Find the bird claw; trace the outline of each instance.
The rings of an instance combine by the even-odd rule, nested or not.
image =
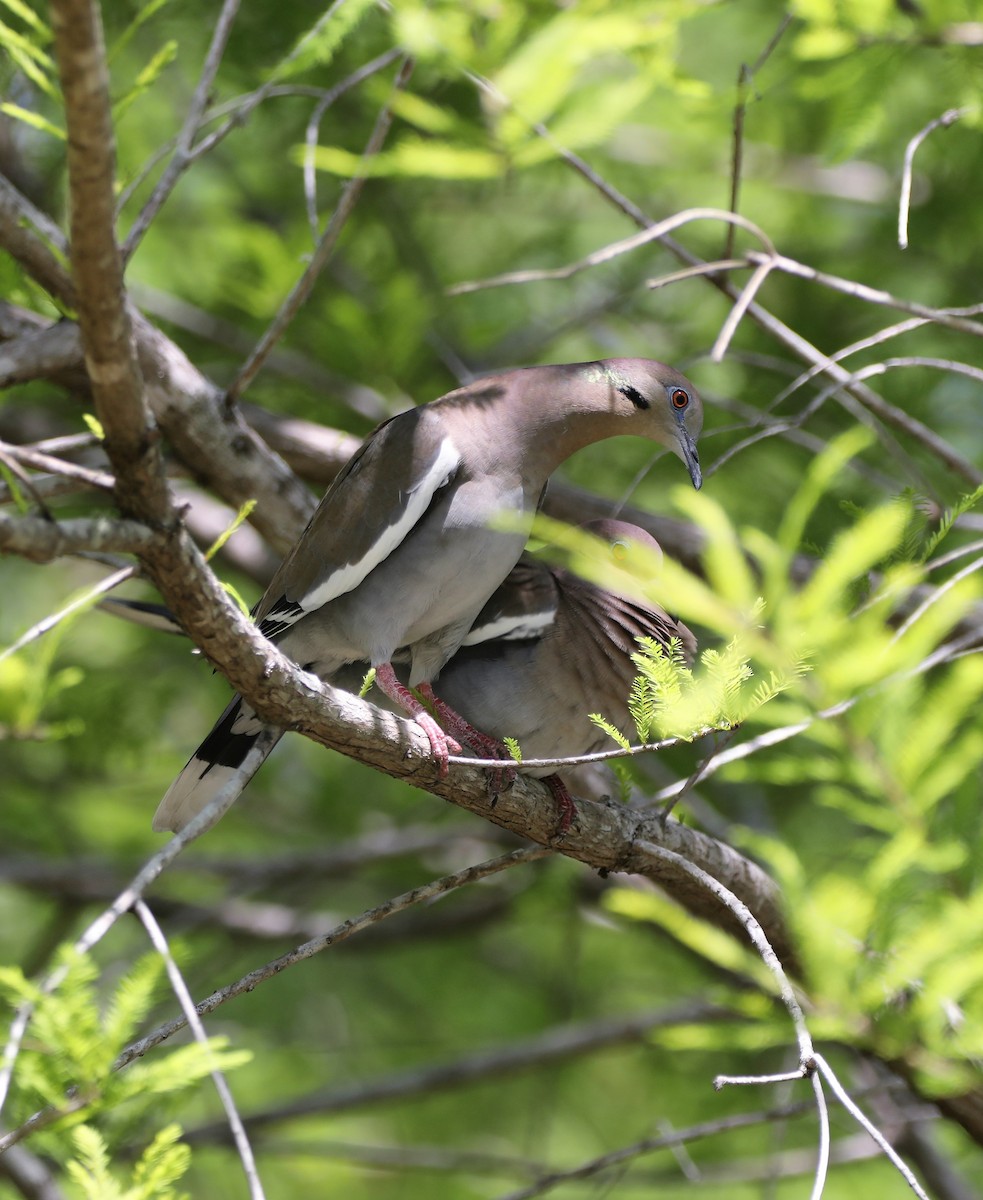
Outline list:
[[[555,837],[561,837],[568,832],[577,813],[576,805],[560,775],[554,774],[544,778],[543,781],[553,795],[558,815],[558,824]]]
[[[449,767],[448,760],[450,754],[460,754],[462,749],[458,742],[447,734],[428,713],[418,713],[415,719],[429,738],[433,755],[437,765],[439,779],[443,779],[447,776]]]
[[[507,751],[502,743],[476,729],[460,714],[437,696],[429,684],[422,684],[418,690],[433,706],[438,715],[444,723],[462,743],[478,757],[510,760]],[[488,796],[496,796],[502,791],[513,786],[517,776],[515,769],[510,767],[488,768]]]

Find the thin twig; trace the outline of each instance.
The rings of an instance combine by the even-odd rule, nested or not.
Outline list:
[[[737,96],[733,117],[732,158],[731,181],[729,204],[730,211],[737,213],[743,170],[744,130],[747,105],[747,94],[754,77],[767,61],[777,46],[792,20],[792,15],[787,13],[782,18],[776,30],[751,67],[742,63],[738,71]],[[735,230],[732,225],[728,230],[724,253],[727,258],[732,254]]]
[[[699,729],[690,740],[676,737],[653,743],[638,744],[628,747],[563,758],[524,758],[507,764],[516,770],[550,768],[561,769],[584,764],[604,762],[609,760],[635,756],[645,753],[656,752],[679,745],[681,742],[695,740],[714,731],[711,727]],[[448,763],[480,768],[503,768],[503,759],[483,759],[464,756],[449,756]]]
[[[261,983],[290,967],[347,940],[367,928],[421,903],[431,901],[437,897],[515,866],[533,862],[552,854],[548,847],[535,846],[514,851],[478,865],[472,866],[417,887],[340,924],[330,931],[308,941],[212,994],[196,1005],[195,1010],[199,1016],[207,1015],[229,1000],[252,990]],[[115,1063],[115,1069],[121,1069],[186,1026],[186,1018],[175,1018],[123,1051]]]
[[[910,139],[905,150],[899,200],[898,231],[898,244],[901,249],[908,248],[908,225],[914,156],[923,141],[936,129],[948,127],[970,112],[968,107],[948,110],[930,122]]]
[[[183,850],[188,844],[214,825],[232,805],[265,756],[265,748],[253,747],[239,767],[216,795],[196,817],[160,851],[149,859],[108,908],[89,924],[72,946],[76,954],[86,953],[100,941],[120,918]],[[18,1007],[13,1020],[0,1064],[0,1111],[6,1100],[15,1063],[34,1008],[33,1004],[26,1003]],[[69,967],[63,966],[50,973],[40,985],[41,995],[51,994],[64,980]],[[19,1138],[9,1134],[0,1140],[0,1152]]]
[[[822,1200],[829,1169],[831,1140],[830,1135],[829,1109],[822,1086],[822,1079],[818,1071],[811,1071],[810,1081],[813,1088],[819,1124],[819,1144],[811,1200]],[[818,1056],[814,1055],[814,1061],[818,1062]]]
[[[315,152],[321,123],[327,111],[341,95],[397,60],[403,51],[397,46],[378,56],[323,94],[309,118],[305,133],[305,145],[303,165],[304,190],[309,224],[315,244],[319,241],[320,236],[317,208],[317,176]]]
[[[930,322],[926,317],[912,317],[885,327],[873,334],[849,344],[829,355],[831,361],[839,363],[855,354],[882,344],[886,341],[922,327]],[[800,373],[769,403],[767,411],[772,412],[792,395],[823,372],[825,366],[821,363],[817,363],[805,371]]]
[[[737,300],[732,307],[711,350],[710,361],[721,362],[742,318],[745,314],[770,273],[772,268],[770,261],[766,260],[758,265],[743,288]]]
[[[656,859],[672,862],[679,870],[697,880],[701,886],[713,894],[738,920],[750,939],[763,963],[775,979],[781,1000],[792,1021],[799,1050],[801,1075],[810,1073],[814,1050],[803,1012],[779,959],[759,922],[747,906],[732,892],[706,871],[671,850],[648,841],[638,843],[640,851]],[[718,1076],[713,1086],[719,1090],[718,1081],[726,1082],[728,1077]]]
[[[123,247],[124,262],[129,260],[158,213],[173,191],[181,176],[192,162],[192,149],[195,137],[200,127],[219,66],[240,5],[240,0],[223,0],[222,9],[215,24],[212,38],[200,76],[176,143],[174,154],[153,192],[133,223]]]
[[[448,288],[447,294],[453,296],[471,293],[491,288],[533,282],[565,280],[584,270],[607,263],[622,255],[662,238],[670,231],[697,220],[717,220],[743,229],[753,234],[770,254],[776,253],[769,237],[757,225],[738,214],[710,207],[695,207],[684,210],[656,223],[629,237],[602,247],[581,259],[560,268],[548,269],[533,269],[506,273],[482,280],[461,282]]]
[[[213,1054],[208,1036],[196,1011],[187,985],[171,953],[166,939],[152,912],[141,898],[134,903],[134,910],[145,928],[152,944],[163,960],[172,987],[196,1041],[203,1046],[209,1056]],[[246,1176],[250,1196],[255,1200],[266,1200],[250,1142],[224,1073],[215,1064],[209,1071],[227,1117],[230,1130]]]
[[[115,485],[115,478],[109,473],[88,468],[79,464],[69,462],[26,446],[14,445],[0,441],[0,453],[34,469],[48,472],[81,482],[89,488],[111,492]]]
[[[737,1114],[651,1137],[590,1160],[577,1167],[548,1174],[532,1185],[502,1196],[498,1200],[532,1200],[565,1183],[590,1178],[642,1156],[656,1151],[690,1143],[720,1134],[786,1119],[808,1112],[813,1106],[807,1102],[799,1102],[756,1113]]]
[[[368,164],[382,148],[393,120],[392,103],[389,99],[380,111],[362,156],[362,169],[347,184],[307,267],[227,390],[227,403],[231,405],[242,395],[262,366],[266,358],[309,295],[318,276],[332,256],[342,229],[355,207],[367,179]],[[393,94],[405,87],[413,70],[413,61],[405,58],[393,86]]]
[[[0,443],[0,463],[19,483],[25,492],[29,494],[34,504],[46,520],[53,522],[54,518],[46,504],[44,495],[37,485],[37,477],[33,477],[20,463],[17,456],[8,453],[5,444]],[[3,494],[11,501],[17,501],[19,509],[23,505],[14,484],[8,482],[2,484]]]
[[[0,651],[0,662],[41,637],[70,616],[95,604],[97,599],[137,573],[138,567],[128,566],[105,578],[63,608],[44,618],[29,629],[11,645]]]
[[[815,1064],[838,1100],[875,1141],[885,1155],[899,1172],[912,1191],[922,1200],[930,1200],[910,1170],[877,1127],[866,1116],[845,1090],[823,1055],[815,1054]]]
[[[892,643],[897,641],[936,603],[962,580],[979,570],[983,565],[983,557],[979,557],[964,567],[933,589],[926,598],[906,619],[893,635]]]
[[[816,269],[779,253],[772,262],[773,268],[816,283],[869,304],[890,308],[925,318],[933,323],[978,337],[983,337],[983,323],[969,318],[983,312],[983,306],[975,305],[958,308],[936,308],[897,297],[886,291]],[[767,256],[758,251],[750,250],[746,254],[749,263],[767,262]]]
[[[699,277],[713,275],[739,269],[748,269],[751,265],[746,258],[727,258],[709,262],[696,264],[646,281],[646,287],[651,290],[657,290],[680,282]],[[733,232],[735,226],[728,226],[729,231]]]

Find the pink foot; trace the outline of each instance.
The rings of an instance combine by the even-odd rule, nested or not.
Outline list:
[[[430,683],[423,683],[418,690],[433,706],[444,725],[464,744],[479,757],[511,761],[507,751],[502,743],[472,726],[464,717],[434,693]],[[490,771],[489,782],[490,791],[496,795],[515,781],[516,771],[510,767]]]
[[[557,831],[557,836],[561,836],[568,831],[577,812],[576,806],[566,786],[558,774],[554,774],[543,778],[543,782],[549,789],[553,795],[556,804],[559,820]]]
[[[434,757],[437,763],[439,778],[444,778],[448,772],[448,755],[461,753],[461,746],[453,738],[449,737],[425,708],[397,678],[391,664],[387,663],[376,667],[375,682],[386,695],[414,718],[428,736]]]

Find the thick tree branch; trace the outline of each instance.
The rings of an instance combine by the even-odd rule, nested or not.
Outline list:
[[[16,553],[35,562],[44,563],[63,556],[89,551],[134,554],[149,554],[159,537],[144,524],[131,520],[106,517],[70,519],[57,523],[43,517],[0,514],[0,552]]]
[[[93,0],[55,0],[52,7],[56,54],[65,104],[68,139],[67,159],[71,204],[70,254],[76,287],[82,343],[98,416],[104,428],[106,450],[115,472],[117,501],[123,513],[156,523],[167,523],[172,513],[156,437],[144,402],[142,382],[123,285],[122,260],[115,236],[115,145],[111,117],[108,75],[99,9]]]

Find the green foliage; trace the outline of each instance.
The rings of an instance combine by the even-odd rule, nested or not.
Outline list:
[[[589,718],[593,724],[604,732],[609,736],[623,749],[628,750],[631,744],[621,731],[608,721],[600,713],[590,713]]]
[[[770,3],[401,0],[389,9],[351,0],[339,5],[241,5],[213,90],[214,114],[235,110],[265,82],[282,84],[183,176],[127,268],[135,300],[219,386],[233,376],[303,269],[312,244],[298,150],[324,93],[394,46],[416,59],[407,89],[393,97],[395,65],[340,95],[320,123],[318,221],[328,220],[342,176],[372,175],[325,272],[249,392],[262,407],[362,434],[389,411],[447,390],[458,371],[639,353],[684,366],[706,396],[705,491],[672,493],[680,465],[627,438],[589,450],[565,467],[568,480],[661,514],[671,508],[706,531],[705,578],[638,558],[635,585],[695,627],[704,650],[692,667],[642,650],[641,721],[652,735],[744,722],[676,811],[771,866],[805,967],[810,1029],[850,1064],[853,1050],[900,1058],[929,1094],[979,1086],[983,732],[979,657],[932,658],[977,618],[978,584],[935,556],[971,547],[977,494],[913,436],[853,433],[859,414],[832,394],[803,418],[819,387],[777,398],[802,364],[748,316],[722,364],[705,360],[730,305],[699,278],[651,292],[645,282],[675,265],[655,243],[564,280],[455,296],[448,285],[514,270],[563,266],[632,231],[624,213],[559,157],[561,145],[653,219],[696,205],[728,206],[735,101],[745,100],[741,211],[764,227],[782,253],[921,303],[957,308],[978,300],[979,65],[975,12],[964,1],[802,0],[766,56],[783,14]],[[543,1145],[543,1173],[645,1136],[656,1119],[680,1128],[748,1107],[747,1093],[710,1095],[713,1074],[786,1067],[791,1032],[754,954],[650,888],[603,885],[560,857],[443,900],[385,936],[310,959],[220,1010],[221,1028],[257,1051],[234,1083],[246,1113],[537,1035],[564,1023],[717,998],[733,1018],[656,1031],[644,1046],[571,1058],[553,1068],[406,1104],[305,1116],[305,1129],[261,1163],[269,1195],[319,1194],[448,1200],[488,1194],[483,1167],[414,1178],[333,1158],[360,1145],[439,1145],[443,1160],[490,1137],[510,1162]],[[0,842],[11,867],[0,888],[0,960],[39,966],[87,898],[90,873],[115,881],[160,845],[147,826],[159,797],[228,695],[180,646],[90,611],[0,664]],[[449,869],[500,850],[481,822],[296,738],[287,738],[233,812],[161,880],[167,924],[183,927],[191,990],[204,996],[289,944]],[[57,1024],[65,1055],[28,1032],[9,1124],[44,1101],[80,1096],[86,1107],[27,1143],[56,1163],[71,1194],[124,1195],[147,1184],[166,1197],[186,1164],[165,1123],[207,1121],[206,1057],[197,1047],[151,1054],[114,1075],[105,1066],[145,1002],[141,932],[122,921],[86,988],[104,999]],[[110,52],[120,181],[136,185],[120,216],[124,230],[161,176],[161,152],[179,130],[213,32],[198,6],[135,0],[101,6]],[[9,159],[33,201],[68,228],[61,101],[42,7],[0,0]],[[826,354],[868,337],[897,318],[861,301],[773,272],[757,300]],[[927,425],[974,464],[983,461],[977,381],[925,370],[872,378],[882,399]],[[5,558],[0,625],[9,642],[92,581],[92,565],[68,560],[42,568]],[[617,768],[624,799],[691,777],[720,746],[701,738]],[[5,391],[0,416],[37,409],[42,435],[80,429],[78,400],[44,380]],[[909,250],[897,251],[897,181],[906,144],[947,108],[967,111],[923,140],[916,153]],[[60,311],[10,256],[0,256],[2,296],[56,320]],[[972,357],[959,332],[927,324],[899,338],[899,353]],[[737,1151],[716,1138],[701,1145],[701,1168],[726,1178],[725,1156],[771,1154],[773,1131],[743,1130]],[[185,1188],[198,1197],[228,1192],[231,1151],[196,1153]],[[837,1197],[889,1194],[899,1181],[872,1162],[838,1166]],[[701,221],[675,233],[689,251],[720,257],[721,227]],[[337,858],[382,841],[389,849],[352,873],[302,865]],[[382,105],[395,116],[383,153],[366,166],[362,151]],[[440,850],[399,850],[404,829],[428,824],[448,840]],[[664,1185],[656,1163],[616,1181],[626,1198]],[[949,1129],[945,1156],[979,1179],[980,1155]],[[715,464],[769,414],[791,426]],[[54,498],[59,517],[105,511],[102,497]],[[814,1116],[784,1132],[791,1150],[815,1146]],[[894,350],[891,342],[844,359],[848,368]],[[761,1186],[727,1181],[728,1197],[750,1200]],[[233,577],[247,603],[261,585]],[[134,996],[115,997],[134,970]]]
[[[55,64],[50,55],[40,47],[49,40],[50,35],[46,28],[39,23],[33,25],[31,32],[37,36],[24,36],[4,22],[0,21],[0,45],[23,74],[44,93],[53,98],[57,92]]]
[[[248,518],[256,507],[256,499],[249,499],[241,505],[234,519],[226,528],[212,543],[205,552],[204,556],[207,562],[223,547],[231,536]]]
[[[96,439],[103,442],[105,438],[105,433],[102,424],[94,414],[86,412],[82,414],[83,420],[89,430]]]
[[[187,1171],[191,1158],[188,1146],[175,1144],[181,1133],[179,1126],[171,1125],[160,1131],[142,1154],[134,1167],[128,1184],[121,1184],[111,1168],[106,1143],[95,1129],[84,1125],[72,1131],[72,1137],[79,1157],[67,1164],[67,1172],[88,1200],[186,1200],[186,1194],[177,1192],[174,1186]]]
[[[133,84],[115,103],[113,109],[115,119],[120,120],[131,106],[155,86],[164,72],[178,58],[178,43],[172,40],[163,44],[154,54],[148,63],[139,71]]]
[[[503,740],[505,747],[513,761],[520,764],[522,761],[522,755],[521,748],[517,740],[514,738],[506,736]]]
[[[940,545],[950,533],[954,527],[956,520],[962,515],[968,512],[983,499],[983,484],[970,493],[963,495],[953,507],[945,510],[939,522],[938,528],[928,537],[920,552],[920,562],[926,562],[933,556]]]
[[[328,66],[346,39],[353,31],[368,11],[375,7],[374,0],[347,0],[343,3],[332,3],[318,20],[300,36],[291,50],[272,72],[273,77],[279,81],[285,81],[316,67],[322,68]]]
[[[227,1050],[228,1038],[220,1037],[180,1047],[121,1072],[114,1069],[115,1060],[147,1016],[157,996],[164,963],[155,952],[140,957],[120,979],[108,1000],[100,998],[100,968],[93,959],[65,947],[59,951],[53,969],[62,976],[56,989],[48,992],[26,978],[17,967],[0,967],[0,995],[13,1006],[29,1005],[32,1011],[28,1035],[17,1058],[11,1098],[12,1118],[20,1122],[42,1105],[61,1115],[38,1135],[38,1141],[90,1194],[140,1200],[174,1195],[171,1185],[185,1172],[190,1158],[186,1147],[173,1146],[181,1131],[174,1125],[157,1133],[133,1171],[131,1188],[120,1190],[109,1173],[109,1151],[158,1124],[162,1097],[169,1102],[217,1070],[229,1071],[249,1061],[249,1052]],[[63,1129],[71,1129],[77,1161],[70,1160]]]
[[[29,511],[30,503],[24,494],[20,482],[15,474],[4,462],[0,461],[0,477],[10,492],[18,511],[23,514]]]

